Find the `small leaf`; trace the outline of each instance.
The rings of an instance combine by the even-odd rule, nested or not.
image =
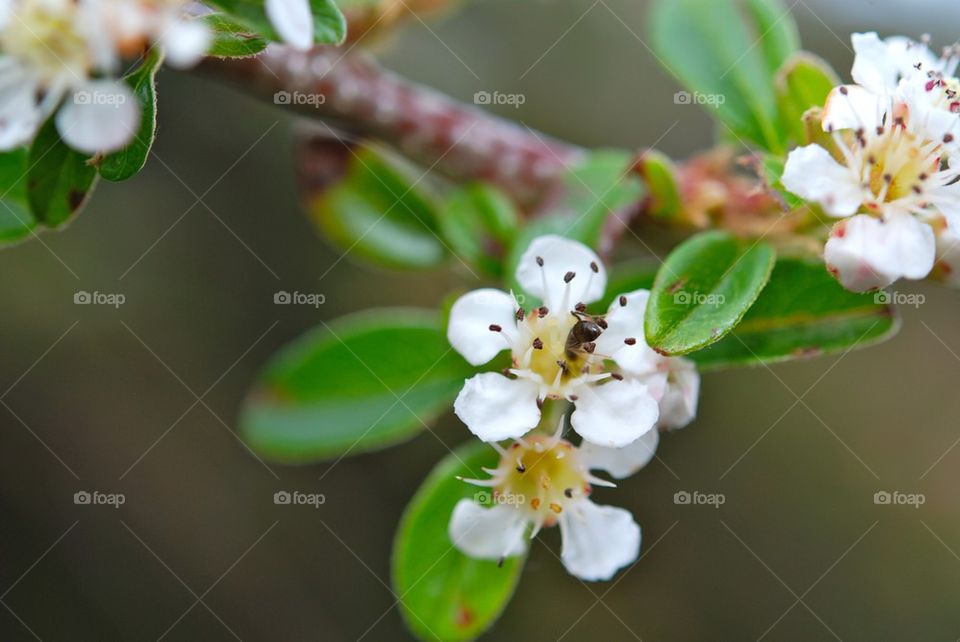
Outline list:
[[[335,184],[315,194],[307,194],[307,209],[312,219],[330,240],[352,256],[359,257],[387,267],[421,269],[436,266],[446,258],[446,250],[437,233],[437,205],[409,167],[365,146],[349,156],[345,175]]]
[[[267,42],[261,37],[244,26],[220,14],[213,14],[202,17],[213,33],[213,42],[206,55],[226,58],[254,56],[266,48]]]
[[[122,149],[107,155],[98,161],[98,169],[101,176],[107,180],[114,181],[126,180],[140,171],[146,162],[155,137],[156,127],[156,74],[162,63],[163,57],[158,48],[151,48],[138,68],[124,78],[132,90],[140,106],[141,124],[132,142]]]
[[[518,213],[509,198],[492,185],[477,183],[456,190],[448,197],[438,218],[439,229],[453,252],[462,260],[479,267],[495,277],[502,275],[502,256],[504,248],[509,246],[518,224]]]
[[[813,356],[870,345],[891,338],[899,328],[899,322],[893,307],[884,302],[885,292],[862,294],[846,291],[825,269],[822,261],[789,258],[779,260],[766,288],[730,335],[706,349],[690,355],[702,368],[717,368],[742,365],[752,365]]]
[[[97,178],[97,171],[88,161],[88,157],[68,147],[61,139],[52,117],[43,124],[32,144],[28,155],[27,195],[34,217],[48,227],[58,227],[70,219],[84,204]]]
[[[648,193],[648,200],[645,210],[650,216],[666,220],[678,217],[683,206],[680,192],[676,177],[676,168],[671,160],[665,154],[649,148],[640,157],[637,164],[637,170],[644,180]]]
[[[266,14],[263,0],[211,0],[209,4],[221,10],[236,22],[248,30],[274,42],[280,42],[281,40]],[[332,0],[310,0],[314,23],[314,39],[316,44],[338,45],[342,43],[346,36],[346,21],[343,15]]]
[[[758,35],[759,43],[767,63],[768,70],[775,73],[787,60],[791,56],[799,50],[800,44],[800,39],[796,24],[791,15],[791,9],[786,7],[780,0],[746,0],[746,8],[755,23],[755,31]]]
[[[677,94],[678,103],[690,104],[695,96],[704,95],[703,102],[739,137],[774,152],[786,151],[785,134],[781,127],[772,78],[775,67],[770,66],[796,47],[792,17],[772,0],[753,0],[746,15],[739,11],[736,0],[657,0],[652,7],[651,34],[654,49],[667,67],[693,94]]]
[[[805,143],[807,137],[803,117],[809,109],[823,106],[830,91],[836,86],[840,84],[840,80],[828,63],[816,56],[807,52],[799,52],[790,58],[777,72],[775,83],[781,114],[794,140],[799,143]]]
[[[28,152],[26,148],[20,148],[0,153],[0,245],[5,245],[25,237],[36,225],[36,220],[30,210],[27,195],[27,168]]]
[[[735,326],[754,302],[769,278],[774,262],[774,250],[764,242],[741,240],[721,230],[699,234],[685,241],[669,255],[657,275],[646,312],[645,331],[648,344],[662,354],[681,355],[702,348],[720,339]]]
[[[241,433],[253,450],[270,459],[292,463],[307,462],[349,453],[356,454],[377,449],[411,438],[425,428],[423,424],[449,409],[464,380],[475,372],[448,344],[436,312],[404,309],[373,310],[345,317],[303,336],[272,359],[244,403],[240,420]]]
[[[394,592],[401,597],[402,613],[408,626],[420,639],[450,642],[474,639],[490,626],[503,610],[514,592],[523,567],[524,557],[508,557],[500,568],[495,561],[469,558],[455,548],[448,535],[448,524],[454,507],[461,499],[475,496],[477,488],[458,480],[457,476],[475,478],[482,475],[482,467],[495,467],[498,459],[496,452],[487,444],[471,442],[453,451],[438,464],[421,486],[404,513],[394,542],[392,568]]]

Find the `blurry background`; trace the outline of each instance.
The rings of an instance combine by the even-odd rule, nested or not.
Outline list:
[[[388,587],[391,537],[405,504],[435,461],[468,434],[450,414],[430,433],[383,453],[301,468],[265,467],[245,451],[231,431],[241,399],[258,369],[275,350],[319,322],[351,311],[394,304],[434,306],[450,288],[475,286],[450,274],[386,274],[352,262],[317,238],[297,206],[292,169],[292,121],[283,113],[200,78],[166,72],[161,75],[160,136],[148,169],[127,184],[102,184],[90,205],[70,228],[0,253],[0,426],[0,640],[72,640],[148,639],[393,640],[408,638]],[[535,545],[517,594],[488,639],[800,640],[955,639],[960,635],[960,496],[960,426],[960,296],[935,286],[897,286],[927,296],[923,306],[903,309],[904,330],[888,344],[843,356],[704,376],[699,420],[661,441],[660,458],[617,490],[598,490],[599,501],[628,507],[643,527],[645,557],[614,584],[584,585],[566,574],[556,558],[557,532]],[[498,110],[551,134],[589,146],[657,147],[679,158],[707,144],[713,127],[698,107],[673,104],[675,87],[644,46],[646,2],[627,0],[532,2],[487,0],[429,26],[414,22],[381,54],[386,65],[468,101],[477,90],[524,93],[526,104]],[[960,27],[960,8],[944,2],[798,0],[792,5],[806,47],[830,59],[845,77],[853,57],[847,45],[850,30],[933,34],[935,43],[953,43]],[[326,494],[322,508],[274,506],[271,495],[283,489]],[[272,305],[274,291],[324,292],[327,304],[319,308]],[[74,505],[74,492],[124,492],[121,509]],[[873,494],[882,490],[925,494],[922,507],[874,505]],[[121,308],[73,305],[78,290],[126,295]],[[724,493],[722,508],[675,505],[674,492]]]

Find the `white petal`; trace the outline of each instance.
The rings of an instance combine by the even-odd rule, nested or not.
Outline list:
[[[581,243],[552,234],[535,238],[521,258],[516,271],[517,280],[524,290],[544,301],[549,309],[571,309],[578,303],[591,303],[602,297],[606,286],[606,272],[598,256],[589,248]],[[575,275],[569,283],[565,283],[565,277],[569,272]],[[538,257],[543,260],[542,268],[538,263]]]
[[[460,551],[469,556],[480,559],[498,559],[523,554],[526,544],[524,533],[527,522],[524,515],[524,508],[514,505],[498,504],[490,508],[485,508],[469,499],[461,499],[455,507],[449,523],[448,534],[452,542]]]
[[[644,322],[645,312],[649,296],[649,291],[642,289],[618,297],[612,302],[605,317],[608,326],[596,341],[597,353],[612,358],[627,374],[640,375],[655,372],[663,357],[650,348],[645,341]],[[625,343],[629,339],[633,339],[632,346]],[[625,300],[625,306],[620,302]]]
[[[46,115],[36,99],[38,88],[36,79],[27,74],[19,65],[5,66],[0,77],[0,150],[9,150],[21,146],[32,139]]]
[[[167,62],[175,67],[187,67],[193,65],[207,52],[212,40],[212,35],[208,27],[202,22],[198,20],[172,20],[163,33],[162,40]]]
[[[585,441],[579,450],[579,461],[590,470],[604,470],[617,479],[623,479],[632,475],[645,466],[653,459],[659,440],[659,430],[650,430],[635,441],[621,448],[611,448],[596,445]]]
[[[646,385],[634,379],[610,380],[601,385],[588,385],[580,387],[577,391],[578,398],[571,419],[571,425],[586,440],[601,446],[622,447],[633,442],[655,426],[659,415],[658,403]]]
[[[851,39],[855,53],[855,57],[851,76],[856,83],[875,93],[893,93],[898,87],[898,82],[905,77],[924,75],[929,71],[941,70],[944,64],[923,44],[914,42],[904,37],[892,37],[882,41],[875,32],[852,35]],[[920,70],[914,66],[920,62]]]
[[[296,49],[309,50],[313,44],[313,18],[308,0],[266,0],[265,7],[267,15],[278,34],[285,43]]]
[[[893,258],[895,269],[902,277],[909,279],[922,279],[928,275],[933,266],[935,258],[935,238],[932,228],[928,225],[909,215],[898,215],[891,218],[885,222]]]
[[[489,361],[500,352],[509,347],[507,339],[515,334],[517,304],[512,296],[499,290],[487,288],[472,291],[460,297],[451,308],[447,332],[448,342],[472,365],[477,366]],[[489,330],[492,324],[501,327],[501,332]]]
[[[840,223],[835,227],[824,249],[824,258],[829,268],[846,288],[853,291],[865,291],[883,287],[902,277],[915,279],[927,276],[935,260],[935,241],[932,228],[909,215],[900,214],[885,222],[866,215],[858,215]]]
[[[592,581],[609,580],[617,571],[635,561],[639,555],[641,536],[640,529],[629,512],[621,508],[595,505],[587,499],[576,503],[562,513],[559,520],[562,536],[562,551],[561,558],[568,572],[583,580]]]
[[[491,372],[478,374],[466,381],[454,404],[454,412],[478,438],[488,442],[521,437],[539,423],[540,411],[537,405],[539,385],[525,378],[511,379],[500,374]]]
[[[697,410],[700,385],[700,377],[693,362],[687,359],[673,357],[670,361],[670,370],[665,393],[660,400],[660,414],[658,426],[667,429],[675,429],[684,427],[695,418]]]
[[[817,145],[809,145],[792,150],[789,154],[781,181],[788,190],[805,199],[821,204],[826,212],[833,216],[849,216],[858,210],[863,201],[863,191],[855,174],[848,168],[836,162],[826,150]]]
[[[140,126],[140,109],[135,97],[129,87],[124,83],[108,80],[93,80],[77,88],[66,100],[56,117],[57,129],[67,144],[77,150],[89,153],[114,151],[123,147],[133,139]]]
[[[890,99],[886,95],[873,93],[856,85],[844,85],[833,89],[828,96],[824,105],[822,120],[822,126],[825,131],[839,130],[853,130],[862,129],[872,131],[882,124],[884,114],[890,109]]]

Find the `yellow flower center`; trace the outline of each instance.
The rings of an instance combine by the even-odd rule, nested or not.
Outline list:
[[[73,82],[85,79],[92,64],[92,59],[87,42],[76,28],[77,9],[74,2],[59,0],[27,0],[10,17],[7,25],[0,35],[0,48],[8,55],[18,58],[39,76],[43,84],[50,84],[57,80]]]
[[[590,486],[578,461],[576,448],[568,441],[540,435],[526,437],[524,444],[516,441],[501,459],[498,475],[502,480],[494,489],[499,502],[513,502],[534,514],[531,518],[547,526],[552,525],[563,510],[564,504],[574,498],[587,496],[590,492]]]

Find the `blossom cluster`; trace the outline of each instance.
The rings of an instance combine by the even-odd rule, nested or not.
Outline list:
[[[855,58],[852,71],[854,83],[833,88],[823,108],[821,122],[823,135],[814,135],[815,142],[791,151],[781,181],[788,190],[820,205],[827,215],[841,219],[833,228],[823,252],[829,270],[851,291],[866,291],[883,287],[901,278],[918,279],[926,277],[935,267],[946,280],[960,284],[960,157],[960,95],[960,81],[955,76],[959,59],[956,47],[947,48],[938,56],[926,44],[898,36],[882,40],[874,33],[852,35]]]
[[[127,145],[135,136],[140,124],[140,108],[130,87],[119,78],[128,66],[153,48],[159,48],[170,65],[184,67],[194,64],[208,51],[214,36],[204,17],[211,9],[187,0],[0,0],[0,152],[28,144],[44,121],[55,112],[57,130],[68,145],[85,153],[111,152]],[[289,44],[306,50],[313,41],[313,24],[308,0],[267,0],[264,8],[277,33]]]
[[[515,274],[518,285],[543,304],[525,309],[513,293],[483,288],[463,295],[451,308],[447,334],[452,346],[472,365],[481,366],[508,350],[512,366],[504,371],[482,372],[467,380],[454,405],[455,413],[475,436],[493,445],[501,455],[499,467],[488,470],[491,479],[467,481],[493,489],[486,503],[464,498],[455,508],[450,523],[450,538],[462,552],[478,558],[499,559],[524,552],[525,542],[545,526],[559,524],[563,538],[562,559],[569,572],[585,580],[605,580],[638,557],[641,531],[627,510],[595,505],[589,498],[593,485],[614,485],[589,471],[604,471],[619,479],[635,473],[652,459],[661,429],[682,428],[695,417],[700,379],[691,360],[663,356],[649,347],[644,338],[644,317],[650,292],[639,290],[616,295],[605,314],[590,314],[587,306],[603,298],[608,276],[598,256],[582,243],[551,235],[535,238],[519,261]],[[544,435],[542,409],[548,402],[573,404],[569,423],[583,441],[578,447],[563,436],[564,419],[553,436]]]

